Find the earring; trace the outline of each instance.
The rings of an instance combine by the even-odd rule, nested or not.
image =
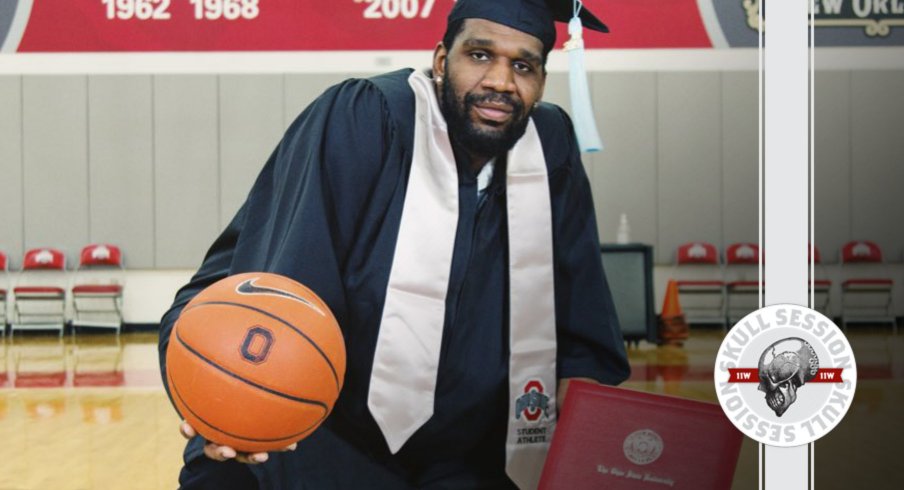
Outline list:
[[[442,78],[438,76],[434,78],[435,82],[435,83],[440,84],[442,83]]]

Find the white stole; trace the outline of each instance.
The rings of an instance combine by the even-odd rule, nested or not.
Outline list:
[[[445,121],[439,107],[432,81],[417,70],[407,79],[415,95],[415,123],[412,163],[386,295],[369,388],[368,406],[394,454],[433,415],[435,390],[445,314],[445,307],[458,219],[458,175]],[[556,339],[553,278],[552,225],[548,179],[541,144],[532,119],[525,133],[508,155],[507,176],[510,293],[510,343],[508,436],[506,446],[506,472],[521,489],[536,488],[556,421]]]

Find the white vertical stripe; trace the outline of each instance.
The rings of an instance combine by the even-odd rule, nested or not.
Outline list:
[[[764,63],[765,53],[763,39],[763,9],[758,9],[758,117],[758,214],[759,218],[758,237],[758,242],[761,252],[758,259],[758,308],[764,307],[763,286],[763,233],[764,229],[763,225],[764,175],[764,104]],[[762,446],[759,455],[762,459]]]
[[[810,0],[784,0],[770,3],[765,13],[766,39],[765,78],[765,158],[763,236],[764,240],[763,255],[765,305],[788,303],[807,305],[808,283],[807,240],[809,232],[808,193],[809,133],[808,129],[809,95],[808,17]],[[765,490],[807,488],[809,478],[808,445],[789,448],[765,447]]]
[[[764,77],[763,68],[765,52],[763,48],[763,10],[761,7],[758,11],[758,140],[758,215],[759,219],[758,234],[758,243],[761,252],[758,259],[758,308],[763,307],[763,206],[763,181],[764,159],[763,151],[764,145],[763,135],[764,103]],[[758,490],[764,490],[765,481],[764,461],[765,445],[759,441],[757,450],[758,460]]]
[[[808,123],[809,149],[809,217],[809,277],[809,308],[815,308],[815,194],[815,81],[815,21],[813,4],[810,4],[808,23],[809,27],[809,100]],[[815,490],[815,441],[808,444],[809,452],[809,490]]]

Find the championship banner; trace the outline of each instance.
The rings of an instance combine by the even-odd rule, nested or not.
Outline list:
[[[32,53],[37,52],[168,52],[191,51],[301,51],[342,50],[430,50],[443,30],[454,0],[335,0],[329,2],[306,0],[5,0],[0,6],[0,36],[4,52]],[[696,0],[645,1],[631,0],[608,0],[592,7],[602,7],[601,15],[612,28],[612,34],[586,37],[587,48],[712,48]],[[567,39],[566,26],[560,26],[559,39]]]
[[[454,0],[338,0],[327,2],[308,0],[6,0],[0,4],[0,44],[4,53],[23,53],[305,51],[327,51],[420,50],[432,48]],[[659,48],[666,49],[756,47],[760,0],[608,0],[588,3],[612,29],[609,35],[587,36],[584,43],[591,49]],[[875,46],[904,45],[904,0],[814,0],[817,46]],[[559,26],[559,39],[567,39],[565,26]]]

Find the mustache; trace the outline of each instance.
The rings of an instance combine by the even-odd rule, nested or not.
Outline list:
[[[469,108],[480,103],[490,103],[505,104],[511,107],[514,115],[519,116],[523,113],[524,105],[509,95],[504,93],[490,93],[481,95],[479,94],[470,93],[465,96],[464,100],[465,108]]]

